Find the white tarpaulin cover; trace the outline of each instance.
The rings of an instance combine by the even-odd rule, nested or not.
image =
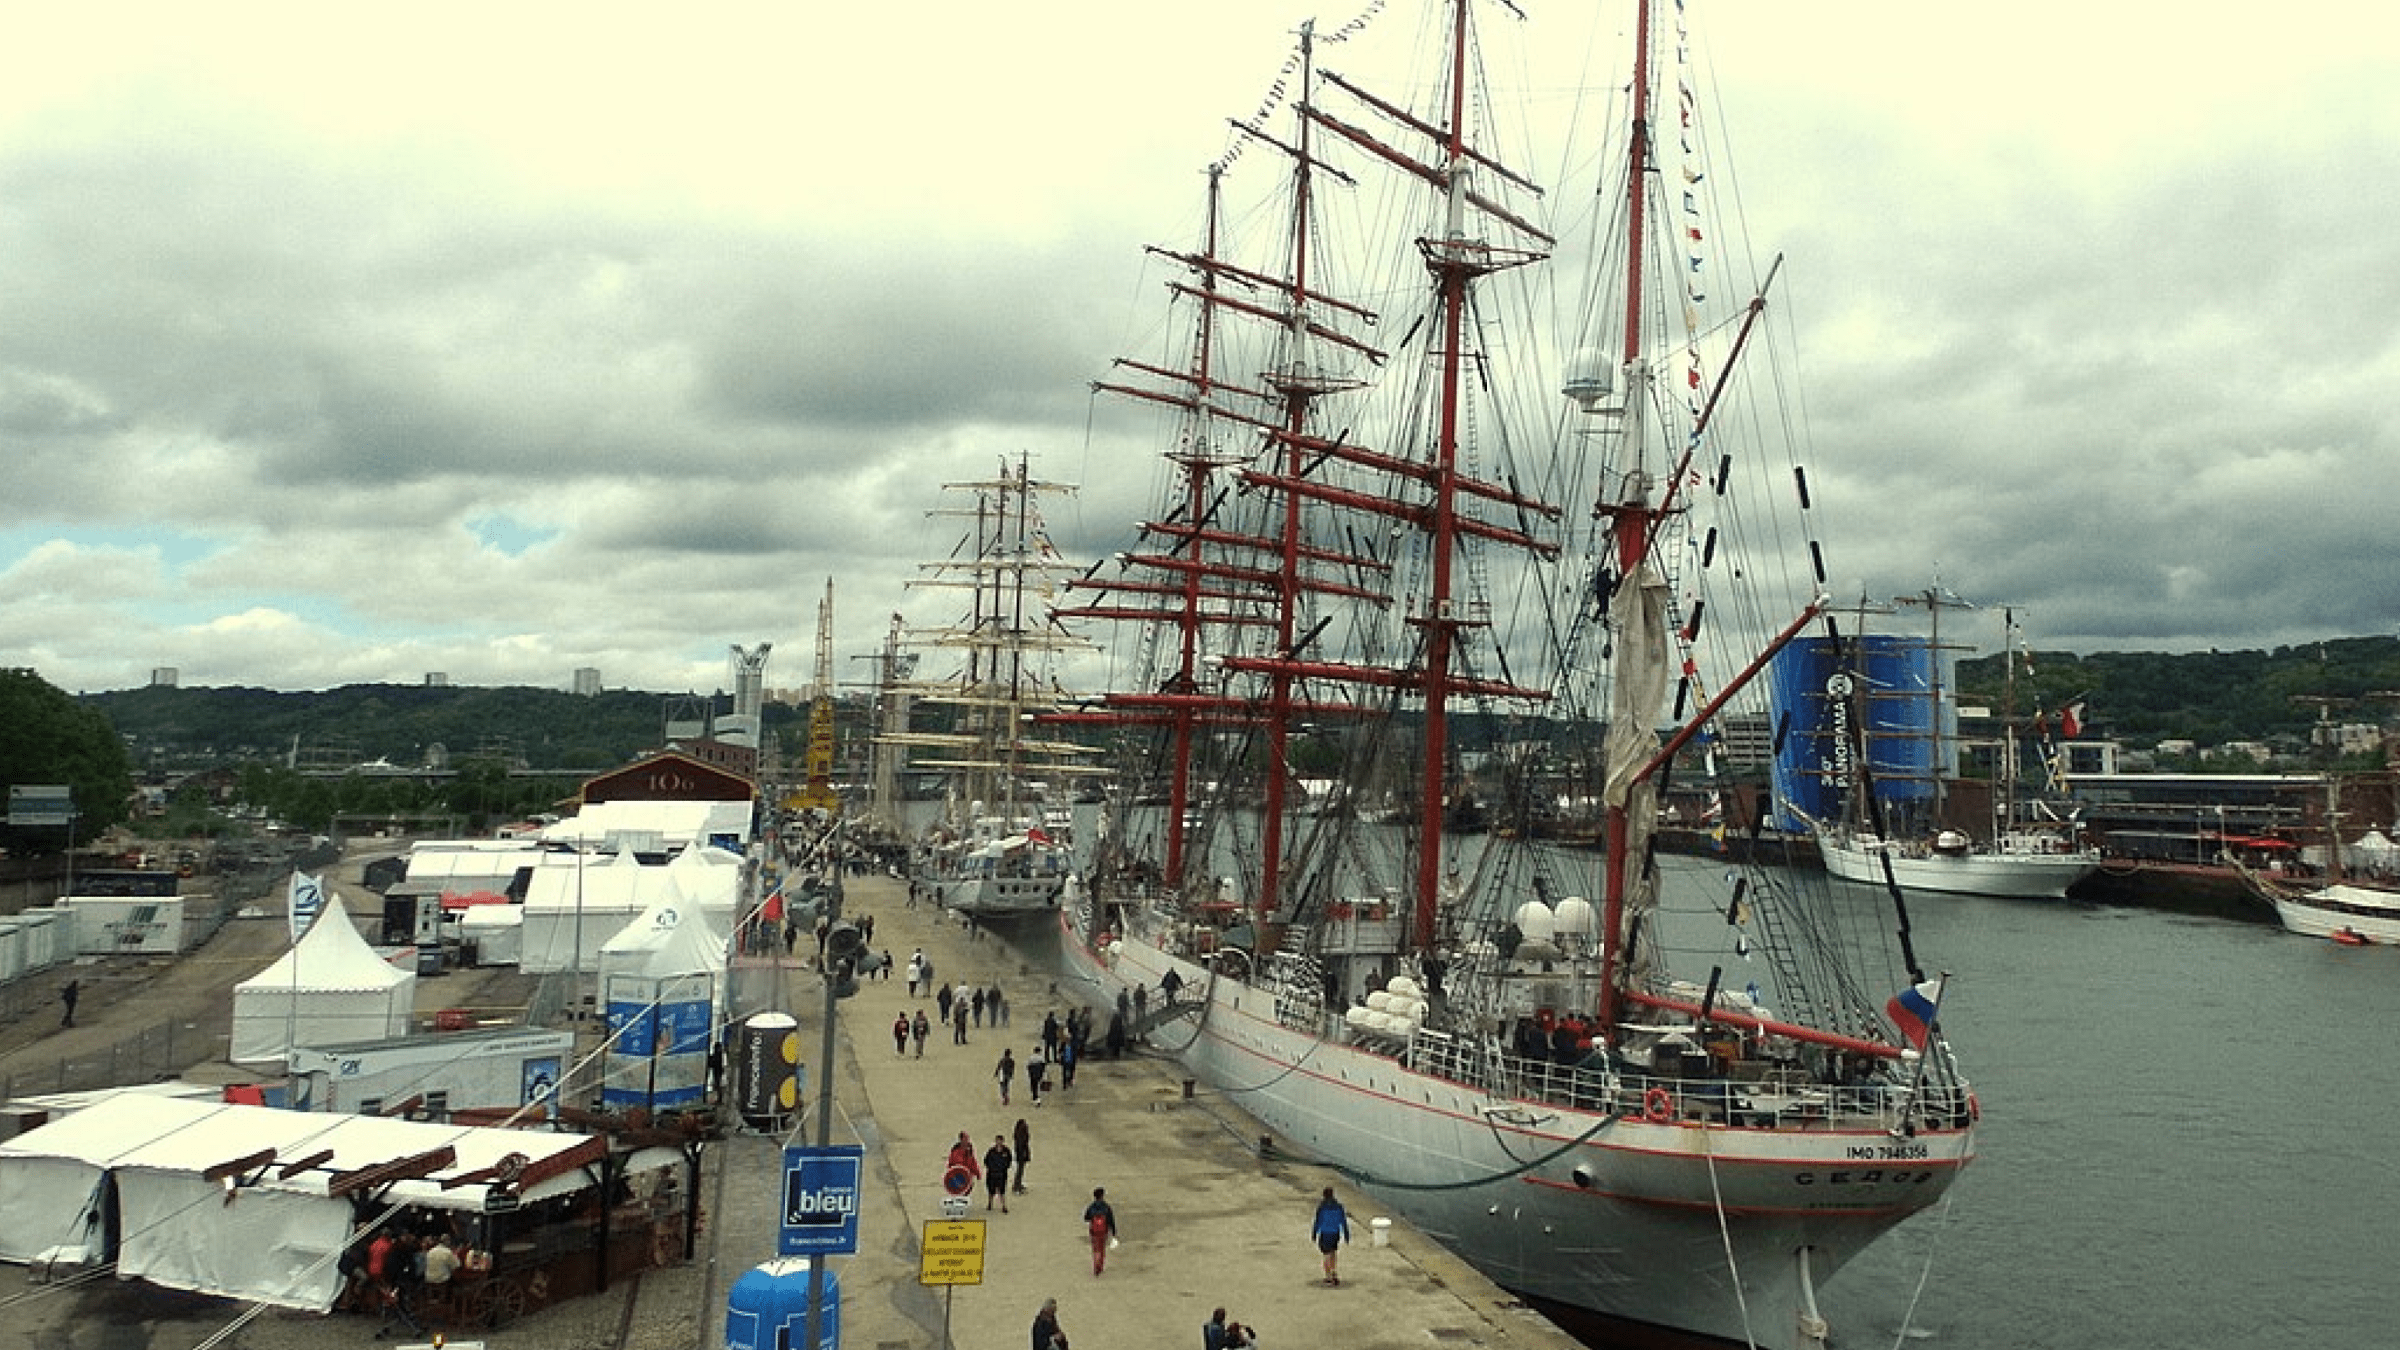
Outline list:
[[[406,1036],[413,1026],[416,975],[413,970],[401,970],[377,955],[358,934],[343,905],[329,904],[304,937],[265,970],[236,986],[232,1018],[230,1059],[245,1066],[282,1066],[291,1044],[322,1045]]]
[[[481,1212],[490,1188],[480,1183],[443,1188],[440,1179],[490,1167],[512,1152],[537,1162],[585,1144],[586,1135],[445,1125],[128,1094],[116,1096],[0,1145],[0,1259],[22,1263],[57,1245],[84,1246],[95,1260],[106,1259],[103,1178],[113,1176],[118,1218],[117,1274],[166,1287],[316,1311],[328,1310],[341,1281],[334,1259],[352,1232],[352,1201],[326,1194],[336,1174],[449,1147],[458,1155],[453,1166],[427,1178],[394,1183],[382,1197],[389,1204]],[[209,1168],[271,1149],[282,1163],[330,1149],[333,1157],[287,1179],[273,1166],[232,1193],[203,1175]],[[572,1193],[593,1183],[579,1168],[529,1187],[520,1198],[531,1201]]]

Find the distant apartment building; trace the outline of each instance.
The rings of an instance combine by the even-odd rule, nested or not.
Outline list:
[[[602,693],[602,677],[600,669],[595,667],[581,667],[574,670],[572,676],[572,693],[577,696],[586,697],[594,697]]]
[[[149,683],[152,688],[174,688],[178,686],[180,673],[179,668],[170,666],[162,666],[151,668]]]
[[[450,683],[450,678],[446,672],[435,671],[426,673],[423,678],[423,687],[447,687]]]

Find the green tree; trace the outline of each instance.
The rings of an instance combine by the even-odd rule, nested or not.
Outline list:
[[[79,816],[71,834],[78,840],[89,839],[126,820],[131,815],[133,786],[130,764],[121,737],[106,715],[49,684],[31,669],[0,669],[0,783],[10,786],[67,785]],[[58,851],[68,846],[69,830],[0,827],[11,850]]]

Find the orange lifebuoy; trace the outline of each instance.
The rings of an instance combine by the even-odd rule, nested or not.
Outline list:
[[[1672,1095],[1663,1087],[1653,1086],[1646,1091],[1643,1098],[1644,1116],[1654,1123],[1666,1123],[1672,1120],[1675,1114],[1675,1104]]]

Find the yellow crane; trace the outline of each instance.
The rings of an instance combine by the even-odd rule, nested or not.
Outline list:
[[[840,814],[841,802],[833,781],[836,747],[832,663],[833,580],[829,578],[818,608],[815,677],[810,709],[809,737],[805,757],[806,780],[784,801],[787,810],[819,809],[831,816]]]

